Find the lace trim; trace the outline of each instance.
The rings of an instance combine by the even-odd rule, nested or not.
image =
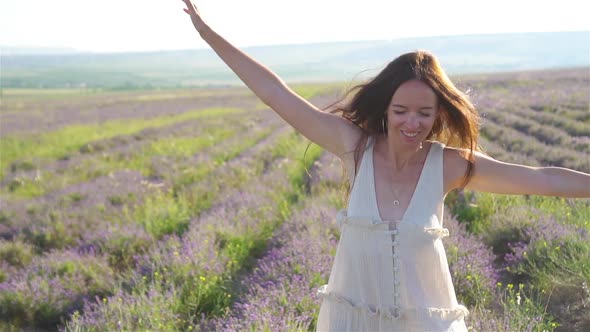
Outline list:
[[[424,228],[424,231],[431,235],[436,239],[444,237],[449,236],[449,232],[447,228],[443,228],[438,227],[434,228]]]
[[[398,306],[393,306],[389,307],[385,306],[380,307],[368,304],[362,302],[356,303],[348,299],[333,292],[326,291],[327,285],[324,285],[317,290],[319,295],[323,298],[334,300],[340,303],[346,304],[351,309],[359,311],[365,311],[369,316],[379,316],[394,320],[407,316],[419,316],[444,320],[460,320],[467,316],[469,313],[468,309],[462,305],[458,305],[457,307],[448,309],[442,308],[418,308],[412,309],[402,308]]]
[[[344,303],[350,308],[354,310],[367,312],[368,315],[373,316],[377,316],[377,315],[389,318],[395,320],[400,318],[402,314],[401,310],[398,306],[388,307],[384,306],[380,307],[368,304],[362,302],[356,303],[346,298],[326,290],[327,285],[323,285],[318,291],[319,295],[324,298],[332,299],[340,303]]]
[[[377,220],[367,217],[351,217],[347,216],[346,210],[338,210],[336,217],[337,224],[341,229],[344,224],[355,226],[367,228],[372,228],[375,226],[387,223],[390,221],[383,221]],[[434,240],[444,237],[449,236],[449,232],[447,228],[437,227],[430,228],[426,227],[422,227],[414,224],[408,223],[403,223],[400,221],[396,221],[399,225],[408,226],[415,226],[415,228],[420,230],[432,236]],[[396,229],[395,230],[387,231],[393,234],[397,234],[400,230]]]
[[[385,223],[378,220],[375,220],[368,217],[351,217],[347,216],[346,210],[338,210],[336,217],[337,224],[341,229],[344,224],[354,225],[353,226],[365,227],[370,228],[370,227]]]

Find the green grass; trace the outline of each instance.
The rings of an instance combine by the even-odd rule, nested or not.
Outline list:
[[[56,159],[65,158],[78,151],[85,145],[93,141],[109,138],[120,135],[131,135],[147,128],[155,128],[195,119],[232,114],[237,114],[245,111],[238,109],[231,109],[213,108],[204,110],[186,112],[179,115],[169,116],[162,116],[149,119],[121,120],[115,120],[93,125],[74,125],[51,132],[21,137],[3,137],[0,141],[0,151],[2,151],[2,159],[0,165],[0,177],[3,178],[6,171],[7,165],[11,165],[12,170],[18,169],[23,163],[27,165],[34,164],[33,160],[38,158],[45,159]]]
[[[450,193],[445,202],[459,221],[466,224],[468,231],[477,234],[483,234],[489,230],[492,221],[491,217],[497,214],[504,214],[512,208],[525,206],[537,210],[542,214],[546,214],[556,216],[561,222],[587,228],[590,230],[590,200],[580,199],[570,199],[558,197],[553,197],[533,195],[505,195],[465,191],[461,196],[456,193]]]
[[[538,289],[522,284],[510,284],[504,285],[499,283],[494,295],[498,303],[498,307],[491,309],[480,305],[470,309],[470,314],[466,319],[467,325],[479,328],[475,331],[491,331],[506,332],[523,331],[546,332],[552,331],[560,325],[551,314],[547,312],[546,294]]]
[[[224,313],[234,301],[232,286],[236,277],[255,264],[255,258],[261,255],[274,231],[290,214],[293,207],[305,194],[305,168],[309,168],[322,152],[318,147],[312,147],[308,152],[305,163],[302,159],[282,165],[291,185],[287,187],[278,187],[272,193],[275,203],[263,207],[258,211],[248,211],[249,214],[258,214],[259,223],[256,228],[251,228],[240,231],[221,229],[214,230],[215,240],[219,249],[217,261],[225,262],[223,273],[215,275],[208,271],[207,266],[195,266],[194,263],[172,264],[168,262],[156,262],[154,271],[141,282],[136,284],[128,295],[117,295],[101,303],[99,307],[106,317],[117,317],[101,328],[116,329],[115,322],[121,321],[123,326],[135,329],[151,329],[190,330],[192,325],[196,323],[202,313],[210,317]],[[187,197],[181,196],[172,197],[171,191],[159,195],[158,201],[137,206],[137,209],[154,210],[148,206],[157,206],[163,214],[184,221],[188,214],[195,214],[199,211],[188,211],[184,202]],[[290,134],[280,137],[275,146],[271,148],[270,154],[275,161],[287,156],[302,156],[306,145],[299,134]],[[74,315],[68,326],[69,331],[83,330],[78,324],[79,316]],[[152,312],[155,304],[159,310],[151,315],[140,314],[144,312]],[[174,294],[164,300],[159,294],[170,294]],[[161,222],[162,226],[175,224],[175,222]],[[132,305],[130,309],[123,309],[127,302]],[[130,317],[129,311],[136,313]],[[246,181],[254,180],[250,176]]]
[[[467,224],[468,230],[481,236],[482,241],[493,248],[494,252],[501,260],[504,254],[513,252],[507,244],[521,242],[527,244],[518,263],[506,267],[502,273],[503,279],[512,286],[522,283],[518,291],[509,289],[509,296],[497,296],[504,311],[504,318],[498,330],[519,330],[530,323],[535,326],[534,331],[551,331],[561,324],[566,330],[590,320],[586,307],[590,293],[587,286],[590,282],[590,243],[581,235],[590,230],[590,199],[571,199],[541,196],[518,196],[465,192],[464,195],[448,195],[449,206],[460,221]],[[530,234],[529,228],[535,229],[539,232],[551,234],[551,229],[538,228],[537,223],[542,223],[546,227],[553,228],[551,223],[572,229],[567,233],[556,232],[561,235],[554,240],[532,240],[525,234]],[[477,305],[476,309],[483,318],[492,317],[492,313],[486,311],[490,307]],[[519,292],[522,302],[519,306],[514,303],[515,292]],[[543,317],[543,319],[533,324],[533,317]]]
[[[71,88],[37,89],[12,88],[6,89],[6,88],[2,90],[3,96],[4,97],[20,96],[21,97],[38,97],[36,96],[47,98],[63,96],[79,95],[83,90],[76,88]],[[100,91],[99,89],[95,91]]]
[[[38,170],[36,178],[17,177],[10,181],[7,187],[2,190],[4,194],[9,194],[15,197],[28,198],[42,196],[53,190],[69,185],[94,179],[99,176],[103,176],[118,170],[127,169],[139,170],[144,176],[152,176],[153,171],[151,158],[156,157],[164,157],[175,163],[179,160],[193,155],[199,151],[231,137],[236,134],[236,128],[224,127],[213,123],[198,137],[168,137],[158,139],[128,156],[117,156],[107,151],[93,158],[84,159],[72,168],[60,171],[58,175],[53,172]],[[95,149],[101,151],[102,147],[95,148],[91,141],[83,146],[88,151]]]
[[[182,291],[180,297],[181,304],[178,308],[183,308],[180,314],[188,319],[193,312],[205,313],[209,316],[223,314],[233,301],[230,289],[234,278],[243,270],[249,268],[255,262],[251,259],[260,255],[274,231],[284,220],[290,216],[293,207],[305,194],[304,188],[305,168],[309,168],[322,152],[319,148],[315,147],[310,150],[305,162],[301,160],[295,163],[287,163],[285,172],[292,187],[273,192],[276,204],[275,219],[264,219],[256,229],[250,229],[239,234],[230,231],[226,234],[222,231],[216,235],[224,240],[220,254],[227,263],[226,269],[223,275],[202,276],[203,280],[186,279],[182,278]],[[302,155],[302,147],[300,135],[291,135],[285,139],[281,139],[273,151],[273,155],[277,158],[290,155]],[[249,213],[256,213],[254,210]],[[186,309],[191,309],[187,313]]]
[[[305,99],[310,99],[316,96],[321,94],[332,93],[336,93],[344,88],[344,83],[336,82],[338,83],[318,83],[312,84],[314,83],[300,84],[292,84],[291,87],[295,92]]]

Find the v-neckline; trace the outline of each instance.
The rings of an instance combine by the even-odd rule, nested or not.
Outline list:
[[[422,181],[424,171],[429,162],[431,154],[433,143],[430,143],[429,149],[423,165],[417,182],[411,196],[410,201],[403,214],[401,219],[395,220],[390,220],[395,222],[405,221],[407,217],[409,211],[412,207],[415,195],[418,191]],[[372,143],[370,159],[371,163],[372,178],[373,190],[373,199],[374,205],[379,221],[390,221],[383,218],[379,209],[377,198],[376,183],[375,178],[374,155],[374,149],[376,142],[376,138],[374,138]]]

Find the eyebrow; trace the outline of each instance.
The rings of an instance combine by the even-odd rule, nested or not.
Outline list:
[[[397,104],[392,104],[392,107],[397,107],[406,109],[409,108],[403,105]],[[428,109],[432,109],[434,108],[429,106],[425,106],[418,109],[420,109],[421,110]]]

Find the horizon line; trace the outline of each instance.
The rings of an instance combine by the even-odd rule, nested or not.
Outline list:
[[[47,55],[81,55],[85,54],[100,55],[150,53],[175,52],[206,50],[211,50],[209,46],[195,48],[161,49],[114,51],[102,51],[82,50],[69,46],[49,45],[45,46],[27,45],[0,45],[0,56],[21,56],[34,55],[38,56]],[[281,47],[310,45],[333,44],[359,43],[368,42],[388,42],[419,39],[425,39],[445,37],[460,37],[479,36],[502,35],[546,34],[559,33],[590,33],[590,30],[561,30],[557,31],[497,32],[484,33],[486,32],[458,34],[418,36],[399,37],[388,39],[369,39],[341,41],[320,41],[295,43],[275,44],[245,45],[246,46],[235,45],[244,50],[248,49],[271,47]],[[55,50],[55,52],[43,53],[43,50]],[[5,53],[7,47],[9,50],[8,54]],[[10,49],[14,49],[12,55]],[[27,54],[26,50],[32,51]]]

